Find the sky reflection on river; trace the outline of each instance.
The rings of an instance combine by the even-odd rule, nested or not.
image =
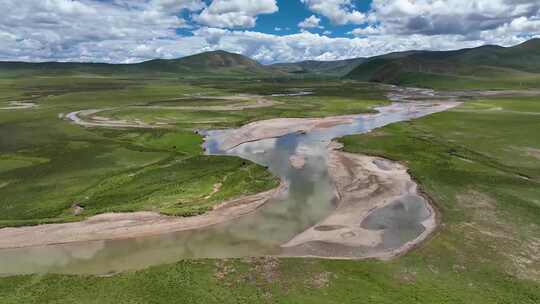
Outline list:
[[[220,258],[271,255],[279,255],[281,251],[280,245],[325,218],[335,207],[334,188],[327,173],[327,144],[334,138],[350,134],[363,133],[384,125],[426,115],[443,109],[432,104],[395,104],[378,108],[380,114],[359,115],[355,123],[316,131],[305,134],[294,134],[243,144],[227,152],[219,151],[219,145],[227,131],[209,131],[205,147],[210,154],[223,154],[239,156],[268,167],[270,171],[284,180],[290,186],[287,195],[270,202],[254,213],[229,222],[202,229],[134,239],[91,242],[63,245],[17,249],[0,250],[0,274],[49,273],[104,274],[144,268],[148,266],[174,262],[184,258]],[[293,154],[301,154],[305,156],[305,166],[299,169],[293,168],[288,161]]]

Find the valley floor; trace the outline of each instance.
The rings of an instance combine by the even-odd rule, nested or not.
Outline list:
[[[193,130],[234,127],[258,120],[280,117],[315,117],[352,114],[369,111],[374,105],[385,103],[382,93],[372,85],[357,85],[338,82],[316,82],[290,81],[286,83],[258,83],[238,81],[231,83],[217,81],[189,83],[175,79],[142,80],[138,79],[81,77],[68,80],[59,76],[48,78],[40,77],[25,79],[0,78],[0,101],[27,99],[36,104],[35,108],[7,108],[0,110],[0,221],[0,227],[5,227],[76,221],[98,214],[114,212],[152,211],[170,215],[190,216],[204,213],[220,202],[260,192],[276,187],[279,181],[260,166],[236,158],[203,156],[202,137]],[[293,96],[287,94],[309,89],[317,86],[317,94]],[[253,94],[266,94],[265,99]],[[114,128],[105,127],[115,121]],[[252,95],[238,95],[242,91]],[[219,191],[213,192],[219,183]],[[151,125],[157,128],[143,128]],[[238,110],[231,111],[229,106]]]
[[[346,152],[376,155],[402,162],[427,194],[434,200],[442,215],[442,226],[430,240],[415,250],[393,261],[336,261],[312,259],[262,258],[184,261],[106,277],[54,275],[31,275],[0,278],[0,302],[5,303],[260,303],[540,303],[540,143],[538,118],[540,103],[537,96],[476,98],[455,109],[410,122],[394,124],[366,135],[349,136],[341,139]],[[59,87],[62,79],[46,80],[40,78],[31,83],[1,78],[0,101],[23,100],[34,95],[35,108],[0,110],[0,227],[70,221],[105,212],[146,210],[183,216],[203,213],[220,201],[273,188],[278,183],[264,168],[236,158],[202,156],[201,139],[192,129],[229,127],[276,117],[314,117],[355,114],[385,101],[381,89],[372,85],[344,82],[268,84],[236,83],[231,93],[231,83],[180,85],[175,81],[154,83],[138,80],[76,80],[71,88]],[[220,112],[132,107],[168,103],[180,95],[197,93],[202,87],[215,96],[241,93],[270,94],[312,89],[317,94],[293,97],[274,97],[276,103],[272,107]],[[115,109],[102,114],[119,120],[168,123],[171,128],[154,130],[85,129],[58,117],[74,111],[110,107]],[[221,183],[220,192],[214,193],[216,183]]]

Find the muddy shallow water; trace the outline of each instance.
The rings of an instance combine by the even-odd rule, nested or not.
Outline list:
[[[122,271],[140,269],[153,265],[174,262],[184,258],[224,258],[269,255],[301,256],[308,255],[327,257],[338,256],[360,258],[372,255],[377,252],[394,250],[420,236],[425,229],[422,223],[433,213],[425,199],[418,195],[404,197],[381,208],[373,210],[368,217],[358,223],[362,228],[381,235],[381,242],[372,247],[352,247],[315,241],[291,248],[285,248],[281,246],[326,218],[337,208],[336,190],[328,172],[328,145],[332,139],[346,135],[363,133],[388,124],[420,117],[449,108],[448,104],[424,101],[413,103],[394,103],[388,106],[378,108],[379,113],[355,116],[354,123],[316,130],[306,133],[297,133],[242,144],[225,152],[219,147],[230,130],[208,131],[205,146],[209,154],[224,154],[242,157],[268,167],[270,171],[288,184],[288,194],[272,200],[252,214],[207,228],[133,239],[90,242],[50,246],[0,250],[0,275],[50,272],[84,274],[107,274]],[[302,166],[291,166],[290,157],[300,154],[304,162]],[[341,227],[321,225],[316,228],[322,232],[330,232]],[[376,164],[381,171],[391,165],[379,159]]]

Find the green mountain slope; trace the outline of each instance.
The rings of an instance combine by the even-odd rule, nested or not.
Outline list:
[[[79,74],[83,73],[98,74],[141,74],[170,73],[185,77],[196,76],[259,76],[272,75],[280,72],[274,69],[264,66],[249,58],[241,55],[222,51],[212,51],[176,59],[157,59],[135,64],[115,64],[93,63],[69,63],[51,62],[35,63],[13,62],[0,62],[0,76],[4,74],[22,73],[43,74]]]
[[[270,67],[287,73],[300,74],[315,74],[341,77],[347,74],[359,65],[367,60],[366,58],[355,58],[351,59],[332,61],[315,61],[311,60],[292,63],[279,63],[271,65]]]
[[[420,85],[437,87],[446,86],[445,83],[467,87],[467,82],[494,87],[523,86],[537,86],[540,74],[540,39],[534,39],[516,46],[507,48],[489,45],[476,48],[453,51],[422,51],[380,56],[372,58],[361,64],[344,77],[360,80],[406,85]]]
[[[186,72],[200,74],[243,74],[247,75],[270,74],[274,71],[262,65],[256,61],[245,56],[224,51],[215,51],[207,52],[172,60],[158,59],[145,62],[137,65],[145,70],[176,73],[177,72]]]

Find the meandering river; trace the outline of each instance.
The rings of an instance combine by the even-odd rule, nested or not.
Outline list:
[[[377,231],[382,241],[373,246],[357,246],[354,250],[344,249],[342,245],[304,248],[297,246],[282,247],[289,241],[315,227],[335,212],[339,200],[336,194],[336,187],[329,174],[328,166],[329,156],[328,146],[333,139],[352,134],[361,134],[392,123],[413,119],[448,109],[458,104],[450,99],[438,100],[433,91],[425,90],[406,91],[396,89],[391,97],[395,102],[387,106],[377,108],[378,114],[355,115],[350,123],[247,142],[228,150],[222,148],[223,141],[232,130],[207,131],[205,146],[209,154],[222,154],[238,156],[265,166],[288,185],[287,193],[270,201],[253,213],[231,221],[205,228],[155,236],[121,240],[109,240],[26,248],[0,250],[0,275],[35,273],[106,274],[123,271],[141,269],[149,266],[173,262],[188,258],[226,258],[269,255],[284,256],[296,256],[305,255],[329,257],[337,253],[339,257],[359,258],[373,256],[380,252],[391,252],[420,237],[425,230],[423,223],[434,214],[426,199],[418,195],[410,195],[388,203],[384,207],[374,209],[365,220],[358,222],[358,226],[367,231]],[[379,160],[375,165],[383,171],[388,164]],[[338,229],[327,225],[320,226],[317,231]],[[301,162],[291,163],[291,156],[301,157]],[[419,97],[420,101],[411,102],[411,96]]]

